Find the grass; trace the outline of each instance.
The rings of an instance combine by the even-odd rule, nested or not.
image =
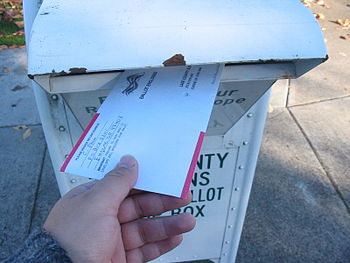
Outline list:
[[[25,44],[24,36],[22,32],[23,28],[16,24],[16,22],[20,22],[24,20],[21,14],[22,5],[20,1],[16,1],[0,0],[0,45],[5,45],[9,47],[14,46],[21,46]],[[17,15],[13,17],[11,14]]]
[[[11,36],[9,37],[4,37],[0,38],[0,45],[5,45],[10,46],[15,45],[20,46],[25,44],[25,41],[23,36]]]

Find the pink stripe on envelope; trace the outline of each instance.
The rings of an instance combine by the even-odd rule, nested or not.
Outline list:
[[[69,155],[66,159],[61,168],[60,169],[61,172],[65,172],[67,166],[75,153],[79,147],[81,143],[91,128],[100,114],[98,113],[96,113],[93,117],[90,122],[86,128],[83,132],[81,136]]]
[[[185,184],[182,191],[181,198],[186,198],[188,194],[192,179],[195,169],[196,165],[200,152],[201,148],[205,135],[205,133],[204,132],[200,132],[200,134],[197,143],[189,169],[187,175],[186,179]]]

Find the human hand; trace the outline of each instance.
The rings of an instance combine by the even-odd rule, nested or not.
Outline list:
[[[115,169],[110,172],[101,180],[81,185],[73,189],[60,199],[51,211],[43,227],[55,238],[66,251],[74,263],[103,263],[107,262],[118,263],[130,262],[134,263],[145,262],[154,259],[178,246],[182,240],[182,233],[192,230],[195,225],[195,218],[188,214],[180,214],[175,216],[157,217],[150,219],[144,217],[155,215],[186,205],[191,201],[191,197],[183,199],[134,190],[130,191],[136,182],[138,171],[137,161],[132,156],[124,156]]]

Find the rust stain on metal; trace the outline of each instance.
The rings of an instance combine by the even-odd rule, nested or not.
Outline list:
[[[282,75],[278,78],[281,79],[295,79],[295,76],[289,74],[285,74],[283,75]]]
[[[82,68],[74,67],[75,68],[70,68],[69,70],[70,74],[81,74],[86,73],[87,69],[86,68]]]
[[[163,65],[166,66],[175,66],[186,65],[186,62],[183,55],[181,54],[175,54],[175,55],[168,59],[163,62]]]

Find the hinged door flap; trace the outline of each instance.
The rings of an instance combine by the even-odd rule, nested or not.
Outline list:
[[[246,63],[291,62],[295,64],[297,76],[322,62],[328,56],[321,31],[311,12],[298,1],[290,0],[283,1],[275,0],[259,1],[255,0],[237,1],[220,0],[216,1],[202,0],[184,1],[166,1],[162,0],[144,1],[139,0],[125,1],[106,0],[102,6],[98,1],[86,0],[83,6],[79,0],[64,1],[53,0],[44,1],[33,24],[29,46],[29,75],[81,74],[95,72],[107,72],[134,68],[153,67],[160,67],[164,61],[176,54],[182,54],[187,64],[199,64],[220,62],[238,64]]]

